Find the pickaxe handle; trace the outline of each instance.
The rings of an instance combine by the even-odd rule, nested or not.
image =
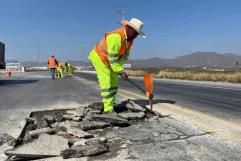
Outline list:
[[[146,95],[146,91],[137,84],[131,80],[130,79],[126,80],[131,84],[137,88],[145,95]],[[149,104],[152,111],[153,103],[153,94],[150,94],[149,99],[148,97],[149,100]]]
[[[137,88],[145,95],[146,93],[144,89],[142,88],[137,84],[130,79],[126,80],[131,84]]]

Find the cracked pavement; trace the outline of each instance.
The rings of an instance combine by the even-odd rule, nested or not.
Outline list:
[[[218,161],[222,160],[233,161],[239,161],[241,157],[241,146],[238,144],[234,144],[230,142],[226,142],[222,140],[217,139],[211,132],[205,132],[183,123],[169,117],[165,117],[154,120],[149,121],[129,127],[116,130],[113,131],[114,134],[123,139],[126,140],[126,144],[127,144],[123,150],[129,155],[123,159],[132,160],[154,161],[159,160],[178,161],[182,160],[189,161]]]

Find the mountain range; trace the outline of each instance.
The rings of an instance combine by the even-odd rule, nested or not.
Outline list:
[[[138,67],[136,68],[145,67],[153,67],[157,68],[170,67],[179,67],[183,68],[196,67],[214,67],[231,68],[236,67],[241,65],[241,56],[230,53],[221,54],[213,52],[196,52],[194,53],[177,57],[173,59],[165,59],[157,57],[143,60],[128,60],[128,63],[132,63],[132,67]]]
[[[221,54],[214,52],[197,52],[190,54],[181,56],[171,59],[166,59],[158,57],[156,57],[148,59],[136,59],[128,60],[127,63],[131,63],[134,68],[152,67],[157,68],[173,67],[184,68],[206,67],[217,67],[226,68],[241,67],[241,56],[230,53]],[[85,63],[88,67],[90,64],[90,62],[76,61],[77,60],[73,61],[67,61],[77,66],[83,66]],[[32,62],[28,61],[28,62],[25,61],[20,63],[24,66],[36,66],[37,63],[33,61]],[[42,62],[41,61],[40,66],[46,66],[47,64],[46,62]]]

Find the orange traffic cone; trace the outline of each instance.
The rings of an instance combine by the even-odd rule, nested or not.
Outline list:
[[[12,75],[11,71],[6,71],[5,74],[9,77],[13,76]]]

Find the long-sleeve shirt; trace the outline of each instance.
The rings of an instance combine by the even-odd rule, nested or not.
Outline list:
[[[112,34],[111,34],[106,37],[106,41],[107,45],[108,46],[107,51],[109,54],[108,56],[108,60],[113,71],[118,73],[124,70],[122,66],[125,63],[129,56],[130,48],[129,47],[130,43],[125,39],[126,50],[127,49],[129,48],[129,49],[125,55],[121,58],[119,56],[119,50],[120,52],[122,42],[120,34],[114,33]]]

